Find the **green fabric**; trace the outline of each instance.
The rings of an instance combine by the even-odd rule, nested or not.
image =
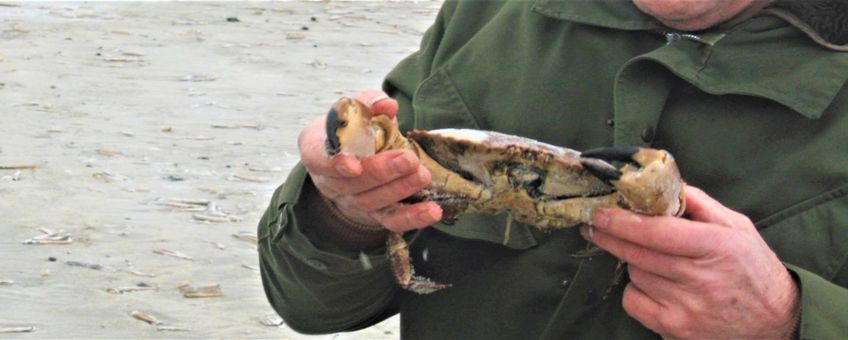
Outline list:
[[[848,54],[829,51],[783,18],[763,14],[737,25],[691,35],[668,30],[624,0],[586,1],[539,0],[533,1],[447,1],[418,52],[401,62],[388,76],[383,88],[400,102],[399,120],[403,130],[460,127],[494,130],[524,136],[580,150],[607,145],[638,145],[667,149],[674,154],[686,180],[755,221],[768,243],[800,280],[803,308],[801,338],[830,339],[848,337],[848,166],[848,91],[844,87],[848,73]],[[616,260],[607,254],[585,259],[571,256],[587,246],[575,229],[545,232],[514,223],[508,242],[504,242],[506,216],[463,216],[454,226],[438,225],[420,232],[411,250],[417,273],[454,286],[433,294],[420,296],[394,288],[385,258],[371,255],[372,269],[365,269],[357,255],[316,248],[301,231],[315,226],[297,205],[303,185],[310,185],[304,169],[299,165],[279,190],[259,226],[261,261],[266,292],[274,308],[297,330],[313,333],[351,330],[369,326],[399,311],[403,338],[415,339],[651,338],[657,336],[626,315],[621,306],[622,286],[608,290]]]

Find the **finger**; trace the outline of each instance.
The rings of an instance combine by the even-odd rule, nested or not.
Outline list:
[[[710,223],[714,223],[733,228],[748,227],[753,227],[753,225],[747,217],[725,206],[710,196],[699,188],[687,185],[685,189],[686,199],[686,210],[685,215],[692,220]]]
[[[709,253],[717,240],[728,232],[726,228],[718,228],[714,225],[675,217],[657,217],[645,216],[621,209],[601,209],[593,218],[593,223],[598,230],[613,236],[653,250],[671,255],[693,257],[700,257]]]
[[[354,177],[359,176],[362,172],[362,167],[359,160],[355,156],[340,154],[330,158],[327,154],[325,144],[326,136],[324,126],[325,116],[314,120],[303,129],[298,139],[298,144],[302,162],[312,176],[324,176],[341,178],[346,177]]]
[[[688,279],[689,277],[684,270],[683,261],[689,259],[674,256],[652,250],[647,248],[610,235],[599,230],[589,231],[589,227],[581,227],[580,232],[585,238],[601,248],[609,252],[618,259],[631,265],[631,267],[638,267],[657,275],[664,277],[673,281],[682,281]]]
[[[637,287],[631,282],[626,286],[623,294],[622,305],[627,314],[634,318],[648,328],[659,333],[663,333],[659,321],[659,315],[664,312],[665,308],[658,302],[654,300],[644,292]]]
[[[354,206],[367,211],[373,211],[385,208],[404,199],[425,188],[430,182],[431,177],[429,172],[424,166],[419,166],[418,171],[414,173],[400,178],[370,190],[354,195],[350,199],[350,203]]]
[[[395,205],[385,209],[369,214],[369,216],[380,222],[386,228],[396,232],[400,232],[427,227],[440,221],[442,214],[442,209],[435,203],[429,201],[410,205]]]
[[[664,305],[669,305],[673,303],[679,303],[677,300],[684,295],[683,291],[678,284],[664,277],[655,274],[649,271],[631,264],[628,267],[628,274],[632,283],[641,291],[655,301]]]
[[[373,113],[386,115],[390,117],[394,117],[398,110],[398,103],[384,92],[379,90],[368,90],[366,91],[358,92],[352,95],[353,98],[361,102],[370,108]]]

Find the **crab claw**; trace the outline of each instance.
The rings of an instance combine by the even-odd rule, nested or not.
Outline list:
[[[373,129],[371,127],[371,118],[374,116],[369,108],[360,102],[352,98],[345,97],[338,100],[332,107],[327,114],[325,127],[327,138],[325,144],[327,154],[331,156],[341,153],[348,153],[357,156],[363,157],[375,154],[375,138]]]
[[[685,202],[683,190],[684,185],[675,161],[671,154],[663,150],[633,147],[610,147],[591,150],[581,153],[581,165],[595,176],[612,184],[621,195],[628,208],[640,213],[650,215],[668,215],[679,216],[685,211]],[[604,161],[619,161],[627,163],[619,170]]]

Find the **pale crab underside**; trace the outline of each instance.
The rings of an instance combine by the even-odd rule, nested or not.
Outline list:
[[[408,149],[414,151],[431,173],[432,179],[429,187],[407,199],[403,203],[433,201],[443,208],[443,222],[450,223],[466,212],[493,214],[508,212],[514,220],[541,228],[563,228],[589,222],[595,211],[607,207],[619,207],[650,215],[681,215],[684,209],[683,184],[672,156],[661,150],[628,147],[624,148],[605,148],[581,153],[577,151],[521,137],[494,132],[464,129],[450,129],[410,132],[407,138],[402,135],[395,124],[385,116],[373,116],[366,106],[351,98],[341,98],[327,116],[327,150],[330,155],[343,152],[365,157],[390,149]],[[400,234],[392,234],[389,239],[388,251],[397,280],[402,287],[420,293],[427,293],[446,287],[442,284],[414,276],[406,243]],[[623,168],[617,169],[604,160],[627,162]]]

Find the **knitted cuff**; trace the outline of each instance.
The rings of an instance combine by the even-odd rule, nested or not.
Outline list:
[[[387,239],[387,230],[379,225],[370,225],[354,222],[338,210],[334,203],[320,193],[310,182],[305,185],[303,196],[304,208],[311,221],[303,231],[318,248],[336,248],[349,251],[359,251],[375,249],[384,245]]]

